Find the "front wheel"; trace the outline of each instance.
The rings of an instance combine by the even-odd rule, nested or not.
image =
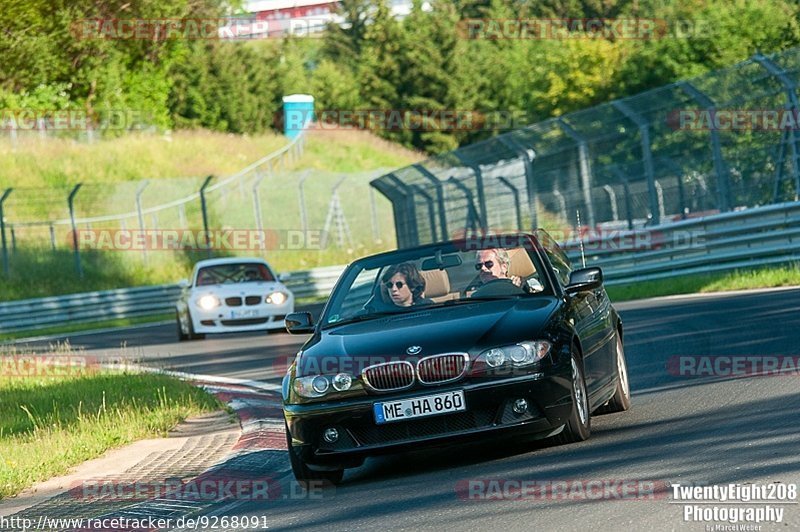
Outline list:
[[[561,444],[573,443],[586,440],[590,436],[591,428],[591,418],[588,403],[588,398],[583,371],[583,365],[577,354],[575,345],[573,346],[571,354],[571,370],[573,410],[562,432],[554,437],[555,442]]]
[[[192,319],[191,314],[187,313],[189,333],[188,331],[188,340],[200,340],[205,339],[206,334],[202,333],[196,333],[194,328]]]
[[[295,450],[292,442],[292,438],[286,425],[286,437],[288,450],[292,471],[297,481],[301,483],[308,483],[314,481],[336,485],[340,483],[343,477],[344,469],[339,469],[331,471],[318,471],[310,469]]]
[[[179,313],[176,310],[176,319],[177,333],[178,341],[181,342],[185,341],[189,339],[188,334],[184,333],[183,328],[181,322]]]
[[[602,407],[601,413],[615,413],[629,410],[631,405],[630,392],[627,369],[622,340],[618,332],[617,334],[616,349],[616,360],[617,386],[614,394],[607,404]]]

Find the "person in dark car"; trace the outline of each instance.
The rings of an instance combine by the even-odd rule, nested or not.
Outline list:
[[[424,297],[424,293],[426,284],[424,279],[415,265],[407,262],[398,265],[390,266],[383,275],[381,281],[388,294],[391,301],[395,306],[403,307],[430,304],[434,301]]]
[[[508,252],[502,248],[492,248],[478,251],[476,254],[476,262],[475,267],[479,274],[481,283],[485,285],[488,282],[501,279],[505,279],[510,281],[519,288],[522,284],[521,277],[509,275],[510,259]]]

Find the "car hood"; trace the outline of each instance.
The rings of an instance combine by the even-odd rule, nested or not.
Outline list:
[[[537,339],[560,304],[557,298],[545,296],[479,302],[427,309],[332,327],[314,335],[304,347],[298,370],[299,376],[340,371],[357,372],[366,366],[391,360],[416,359],[429,355],[448,352],[476,352],[490,347],[515,343],[524,340]]]
[[[201,286],[192,288],[192,295],[197,296],[208,294],[213,294],[221,298],[252,295],[266,295],[277,290],[282,290],[288,293],[290,292],[282,283],[275,281],[263,281],[261,282],[248,282]]]

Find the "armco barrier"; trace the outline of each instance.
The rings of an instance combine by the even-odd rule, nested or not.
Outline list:
[[[645,231],[643,240],[653,244],[643,249],[621,249],[613,245],[597,245],[598,241],[586,240],[584,254],[587,266],[601,266],[607,285],[616,285],[688,274],[717,272],[742,268],[800,261],[800,202],[790,202],[652,227]],[[170,313],[181,291],[180,285],[162,285],[60,296],[4,303],[0,304],[0,333],[25,330],[34,330],[71,323],[94,322],[117,318]],[[345,266],[332,266],[290,273],[283,280],[298,298],[321,298],[329,295]],[[575,242],[567,242],[570,258],[576,268],[582,264],[581,252]],[[625,236],[627,232],[619,232],[614,237]],[[687,234],[692,234],[693,238],[683,238]]]
[[[112,319],[173,313],[175,309],[175,304],[182,291],[181,285],[175,284],[92,292],[0,303],[0,333],[19,331],[30,331],[76,323],[99,322]],[[334,266],[290,273],[284,282],[292,291],[296,298],[324,297],[328,295],[345,266]]]

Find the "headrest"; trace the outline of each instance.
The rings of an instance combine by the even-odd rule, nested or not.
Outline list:
[[[517,276],[524,279],[534,274],[536,271],[532,262],[527,252],[524,248],[517,248],[508,251],[510,259],[510,263],[508,273],[509,276]]]
[[[424,295],[428,298],[433,298],[443,296],[449,294],[450,290],[450,286],[449,277],[446,271],[442,270],[429,270],[420,272],[426,284]]]

